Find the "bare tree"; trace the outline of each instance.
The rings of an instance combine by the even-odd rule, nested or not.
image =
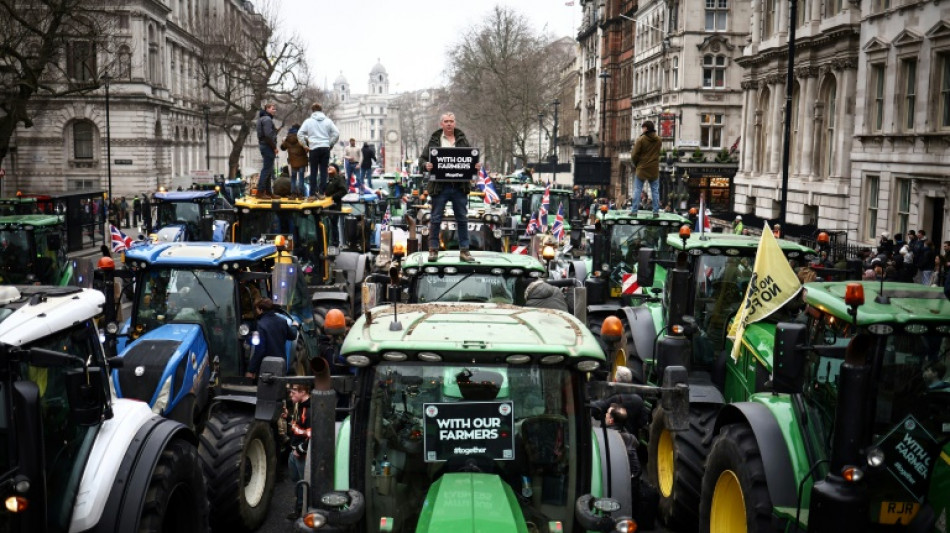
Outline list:
[[[456,113],[465,116],[464,130],[473,144],[483,147],[486,162],[498,169],[515,156],[526,160],[528,136],[536,122],[536,116],[555,98],[559,70],[566,59],[563,48],[549,46],[553,40],[550,36],[534,30],[529,24],[525,16],[508,7],[496,6],[481,22],[472,28],[450,47],[448,74],[450,85],[450,102]]]
[[[276,3],[264,3],[259,13],[234,12],[235,20],[220,21],[205,34],[205,52],[199,62],[202,80],[210,95],[213,123],[225,132],[232,144],[229,160],[229,176],[236,176],[241,153],[251,132],[264,100],[300,105],[301,94],[309,85],[304,46],[298,37],[282,35],[279,31],[276,15]],[[301,109],[291,108],[289,114],[300,113]]]
[[[101,77],[111,66],[103,58],[116,57],[112,51],[116,44],[110,36],[115,35],[116,18],[105,10],[107,0],[0,0],[0,166],[7,155],[12,137],[19,125],[29,128],[33,126],[35,115],[42,110],[34,102],[67,95],[91,91],[101,87]]]

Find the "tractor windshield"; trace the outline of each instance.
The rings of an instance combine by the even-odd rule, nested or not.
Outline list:
[[[32,232],[22,229],[8,230],[0,230],[0,268],[4,269],[0,273],[3,283],[27,283],[26,276],[29,272],[29,267],[31,260],[36,255],[32,249]]]
[[[162,227],[170,225],[179,224],[193,225],[196,229],[200,221],[201,211],[199,203],[187,202],[174,202],[166,201],[158,203],[157,212],[157,226]]]
[[[574,504],[579,489],[578,414],[585,411],[579,401],[579,384],[572,373],[563,368],[394,364],[379,364],[369,377],[371,383],[368,428],[375,428],[364,456],[368,524],[379,524],[384,517],[394,522],[393,531],[413,531],[420,522],[428,522],[430,530],[443,530],[448,523],[439,523],[441,512],[459,508],[458,501],[475,502],[475,521],[483,511],[486,527],[492,524],[491,517],[503,514],[523,519],[528,531],[546,531],[549,523],[558,520],[567,532],[572,530]],[[484,483],[459,482],[460,471],[487,474]]]
[[[135,332],[146,333],[168,323],[193,323],[202,326],[210,346],[210,352],[221,359],[222,371],[237,372],[236,365],[234,369],[226,368],[239,362],[239,349],[236,298],[235,280],[229,273],[215,270],[199,270],[169,268],[147,270],[139,281],[141,288],[137,290],[137,299],[133,324]]]
[[[505,276],[486,273],[468,272],[470,273],[421,275],[415,281],[416,301],[420,303],[443,302],[479,302],[502,303],[524,305],[524,291],[531,281],[521,276]]]
[[[72,415],[66,383],[74,373],[84,371],[81,361],[103,373],[105,360],[95,330],[90,321],[52,335],[34,343],[29,347],[36,347],[76,356],[75,363],[69,366],[44,366],[22,362],[15,371],[19,379],[26,379],[36,384],[39,390],[39,409],[42,432],[42,448],[19,451],[27,453],[42,451],[45,464],[46,486],[57,489],[48,491],[49,498],[47,511],[49,531],[67,531],[81,479],[100,425],[78,425]],[[15,410],[3,405],[0,419],[3,447],[14,441],[7,432],[12,430],[11,422]],[[18,462],[7,447],[0,449],[3,472],[15,475],[17,470],[11,470]],[[6,389],[12,376],[6,375],[0,386]],[[3,390],[3,403],[12,397],[7,390]],[[104,396],[108,397],[108,391],[104,391]]]
[[[571,194],[567,192],[549,191],[549,202],[548,211],[549,215],[556,215],[558,210],[559,205],[563,205],[565,219],[570,211],[569,206],[571,198]],[[543,192],[536,192],[531,195],[530,211],[529,214],[537,212],[540,209],[543,198]]]
[[[693,276],[695,300],[694,316],[704,334],[699,337],[694,352],[696,361],[701,364],[711,364],[724,345],[728,326],[739,307],[752,273],[751,265],[754,258],[719,255],[702,255],[697,257]]]
[[[637,251],[641,248],[647,247],[655,250],[658,257],[664,257],[669,248],[666,242],[666,236],[671,227],[664,226],[636,225],[618,224],[610,226],[610,249],[611,259],[610,264],[615,264],[619,262],[623,262],[632,268],[638,261]]]

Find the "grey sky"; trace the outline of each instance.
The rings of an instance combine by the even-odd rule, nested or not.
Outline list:
[[[464,25],[479,23],[496,4],[508,6],[525,15],[537,30],[546,27],[546,32],[556,38],[575,35],[580,17],[580,2],[575,0],[573,6],[564,5],[570,0],[468,0],[464,3],[448,0],[279,0],[280,17],[283,28],[298,35],[307,43],[309,64],[319,85],[331,86],[341,71],[352,86],[354,94],[366,93],[368,73],[378,60],[384,65],[390,77],[390,93],[442,85],[447,45],[456,41]]]

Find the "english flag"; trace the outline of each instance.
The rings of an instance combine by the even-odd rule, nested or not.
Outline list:
[[[133,242],[132,238],[126,235],[115,226],[110,224],[111,243],[112,251],[115,252],[125,251],[131,248]]]
[[[624,273],[622,276],[622,295],[630,295],[642,292],[642,290],[637,281],[637,275],[634,273]]]

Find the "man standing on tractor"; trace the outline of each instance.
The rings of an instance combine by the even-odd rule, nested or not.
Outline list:
[[[296,329],[291,326],[286,318],[276,313],[276,306],[271,298],[263,298],[257,302],[256,309],[259,315],[257,322],[258,343],[254,348],[245,377],[252,379],[256,379],[264,358],[270,356],[283,358],[285,342],[295,340],[297,336]]]
[[[437,183],[430,176],[427,188],[432,201],[429,234],[429,262],[438,260],[440,230],[444,210],[447,203],[451,201],[456,220],[460,251],[459,258],[466,262],[476,262],[469,250],[468,211],[468,196],[470,185],[450,183]],[[455,114],[446,111],[441,117],[441,128],[432,134],[420,157],[420,166],[428,172],[432,170],[433,166],[429,159],[430,148],[447,147],[472,147],[462,130],[456,128]],[[476,170],[480,169],[480,163],[476,163]]]

